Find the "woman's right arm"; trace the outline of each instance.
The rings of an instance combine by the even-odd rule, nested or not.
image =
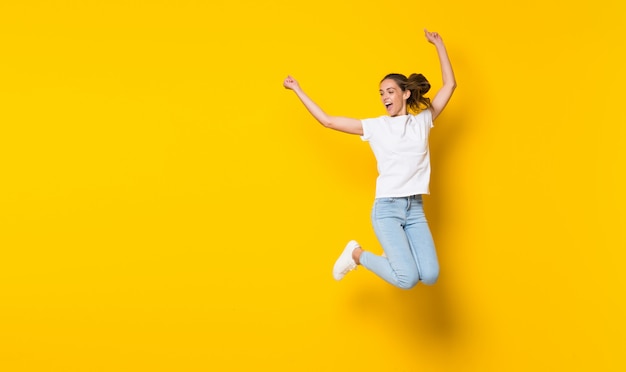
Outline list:
[[[335,116],[331,116],[325,113],[302,89],[294,78],[289,75],[284,81],[283,86],[287,89],[294,91],[297,96],[314,118],[325,127],[346,133],[358,135],[363,135],[363,130],[361,121],[357,119]]]

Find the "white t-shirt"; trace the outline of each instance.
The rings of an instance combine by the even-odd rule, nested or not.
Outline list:
[[[369,142],[377,161],[378,175],[376,186],[376,198],[387,197],[401,197],[419,194],[429,194],[430,170],[430,158],[428,142],[430,130],[433,126],[431,110],[426,109],[415,115],[406,115],[394,117],[386,116],[362,120],[363,132],[361,139]]]

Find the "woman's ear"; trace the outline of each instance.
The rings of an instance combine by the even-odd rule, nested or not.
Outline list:
[[[403,99],[406,100],[411,96],[411,91],[408,89],[404,91],[403,95]]]

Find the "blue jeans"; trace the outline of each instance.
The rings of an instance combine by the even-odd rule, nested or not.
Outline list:
[[[376,198],[372,211],[372,222],[377,237],[384,250],[386,257],[364,251],[360,258],[360,262],[363,266],[394,286],[404,289],[413,288],[420,280],[425,284],[433,284],[437,281],[439,273],[439,265],[432,236],[424,212],[421,194],[408,197]]]

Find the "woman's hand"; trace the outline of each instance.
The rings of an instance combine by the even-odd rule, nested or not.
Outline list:
[[[286,77],[283,83],[283,86],[287,89],[295,90],[300,87],[299,86],[298,82],[293,77],[289,76]]]
[[[443,41],[440,35],[436,32],[430,32],[426,29],[424,29],[426,39],[431,43],[435,45],[438,45],[443,44]]]

